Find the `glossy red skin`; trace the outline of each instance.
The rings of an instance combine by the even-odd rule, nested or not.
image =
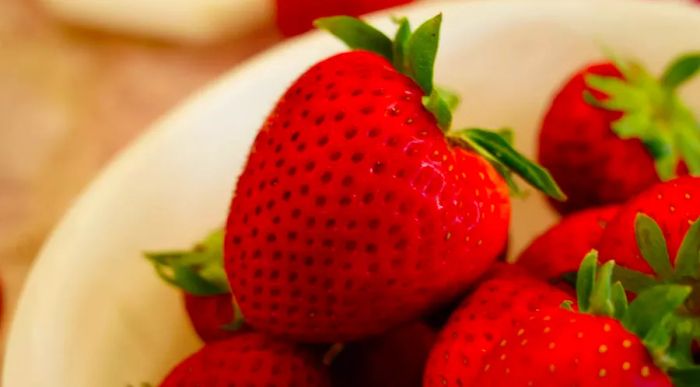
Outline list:
[[[331,385],[327,368],[321,365],[319,357],[297,345],[274,339],[258,333],[243,333],[225,340],[210,343],[178,364],[166,377],[160,385],[162,387],[221,387],[237,386],[256,387],[281,386],[330,387]]]
[[[184,303],[193,328],[201,339],[205,342],[215,341],[225,339],[235,334],[234,331],[223,329],[223,326],[230,324],[234,321],[234,312],[231,295],[226,294],[207,296],[199,296],[183,293]]]
[[[499,340],[499,345],[485,358],[483,372],[474,385],[483,387],[492,386],[577,386],[581,387],[616,386],[640,386],[653,387],[672,386],[669,377],[656,367],[645,347],[635,335],[629,332],[615,319],[571,312],[560,308],[548,308],[535,313],[528,321],[520,322]]]
[[[551,202],[558,211],[567,213],[591,207],[623,202],[659,181],[653,158],[641,141],[634,139],[621,139],[611,130],[611,123],[620,118],[620,113],[592,106],[582,99],[585,90],[590,91],[599,98],[605,98],[599,92],[589,89],[585,82],[585,75],[592,74],[616,77],[622,76],[612,63],[601,63],[587,66],[572,77],[557,94],[544,118],[539,137],[539,162],[548,169],[568,198],[566,202]]]
[[[479,386],[475,382],[483,370],[485,357],[499,342],[502,335],[527,318],[534,312],[542,308],[558,307],[563,301],[573,299],[568,294],[541,281],[532,277],[522,269],[513,265],[502,264],[493,274],[476,288],[455,311],[439,335],[436,343],[430,353],[424,376],[424,387],[461,386]]]
[[[618,212],[619,206],[611,205],[602,207],[592,208],[571,214],[565,217],[534,240],[520,255],[517,260],[517,265],[524,267],[533,275],[546,280],[560,280],[562,275],[577,271],[581,261],[590,250],[598,247],[598,243],[607,225]]]
[[[380,336],[353,343],[348,343],[341,353],[333,361],[331,370],[334,387],[421,387],[423,372],[429,351],[434,343],[437,334],[435,330],[423,322],[414,322],[388,332]]]
[[[321,17],[340,15],[359,16],[373,11],[398,5],[412,2],[412,0],[276,0],[276,18],[277,26],[284,35],[291,36],[299,34],[312,29],[314,20]]]
[[[637,214],[641,212],[653,218],[659,225],[666,239],[667,248],[672,261],[675,262],[676,254],[684,236],[692,223],[700,217],[700,178],[687,176],[674,179],[664,183],[657,184],[622,206],[617,216],[610,222],[599,243],[599,253],[601,261],[615,260],[618,265],[646,273],[653,274],[652,270],[643,258],[638,248],[634,231],[634,225]]]
[[[381,333],[404,322],[414,320],[464,292],[495,260],[506,242],[510,213],[510,204],[506,185],[489,163],[475,154],[449,145],[429,112],[421,106],[422,91],[407,77],[396,72],[384,58],[369,52],[355,51],[334,56],[313,66],[292,85],[269,116],[256,139],[244,171],[239,180],[227,224],[225,247],[225,265],[231,287],[249,324],[257,330],[303,342],[342,342]]]

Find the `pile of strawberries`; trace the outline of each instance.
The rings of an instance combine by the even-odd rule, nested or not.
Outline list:
[[[398,19],[394,39],[351,16],[317,20],[317,26],[333,33],[353,49],[315,64],[290,86],[262,126],[238,182],[225,229],[214,232],[192,250],[146,254],[162,278],[184,290],[185,306],[205,346],[176,366],[161,383],[161,387],[286,386],[442,387],[447,386],[700,386],[700,221],[700,125],[675,91],[700,68],[700,53],[686,55],[673,62],[661,77],[655,78],[637,64],[619,59],[586,67],[572,78],[556,96],[544,120],[539,140],[539,160],[548,170],[528,160],[512,148],[509,130],[451,129],[451,114],[459,99],[433,83],[433,66],[437,52],[441,19],[440,14],[413,30],[407,19]],[[520,195],[519,179],[548,195],[566,217],[532,243],[513,264],[499,261],[506,251],[511,211],[509,193]]]

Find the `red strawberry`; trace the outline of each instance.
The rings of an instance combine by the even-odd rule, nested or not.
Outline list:
[[[183,292],[185,307],[193,327],[197,334],[203,341],[207,342],[224,339],[231,336],[234,331],[226,327],[234,321],[235,316],[232,297],[230,293],[207,296],[200,296],[184,293]]]
[[[533,241],[520,255],[517,260],[517,264],[527,269],[532,274],[542,279],[558,281],[563,275],[576,272],[582,259],[591,249],[596,248],[605,228],[610,220],[614,217],[618,210],[618,206],[607,206],[605,207],[593,208],[574,213],[564,218]]]
[[[339,17],[321,20],[320,25],[347,40],[352,47],[369,49],[338,54],[313,66],[291,86],[268,117],[254,143],[232,201],[225,243],[225,265],[232,289],[249,324],[261,331],[305,342],[332,342],[352,340],[383,332],[394,326],[417,318],[460,294],[493,263],[506,242],[510,208],[506,184],[496,168],[507,176],[506,163],[554,196],[562,197],[546,172],[516,153],[499,134],[473,129],[444,134],[451,116],[446,96],[432,86],[432,66],[436,51],[441,16],[428,20],[411,35],[407,20],[402,23],[396,42],[356,19]],[[479,149],[493,164],[473,150]]]
[[[425,373],[424,380],[424,387],[453,386],[470,386],[482,371],[484,358],[499,342],[503,331],[507,331],[541,307],[554,307],[571,297],[565,293],[532,277],[523,270],[513,265],[501,264],[489,277],[479,285],[473,293],[466,298],[453,314],[439,335],[436,343],[431,351]]]
[[[339,15],[346,15],[359,16],[373,11],[391,7],[412,2],[412,0],[276,0],[276,19],[278,27],[283,34],[289,36],[300,34],[313,28],[313,21],[321,17]]]
[[[381,336],[367,339],[361,342],[349,343],[332,362],[332,369],[333,386],[338,387],[422,387],[423,372],[428,354],[435,340],[436,332],[425,323],[413,322],[386,333]]]
[[[602,266],[596,275],[596,255],[594,251],[584,259],[577,278],[578,304],[579,312],[558,308],[547,308],[534,313],[525,321],[520,321],[508,332],[499,337],[499,345],[485,357],[482,375],[469,385],[488,386],[531,386],[542,385],[565,386],[672,386],[684,386],[697,385],[699,368],[691,359],[689,335],[680,333],[684,326],[676,322],[674,312],[690,294],[690,287],[677,285],[663,285],[644,290],[628,308],[624,288],[618,283],[611,285],[611,278],[614,262]]]
[[[668,182],[655,185],[621,207],[618,214],[609,224],[600,240],[599,247],[601,259],[605,261],[614,259],[619,266],[649,274],[654,273],[640,253],[635,233],[635,222],[639,213],[643,213],[653,219],[661,229],[669,257],[675,258],[684,237],[693,223],[700,217],[700,178],[687,176],[675,179]]]
[[[537,312],[530,321],[518,325],[514,332],[501,339],[501,344],[486,358],[483,373],[474,385],[483,386],[599,386],[603,385],[618,386],[672,386],[668,376],[655,366],[651,357],[637,336],[626,330],[616,319],[576,313],[560,309]]]
[[[235,302],[229,290],[223,266],[223,230],[217,230],[209,235],[191,250],[150,253],[146,254],[147,258],[153,263],[159,276],[172,285],[182,290],[185,307],[193,327],[201,339],[206,342],[223,339],[232,336],[234,332],[242,323],[242,315],[236,313],[234,308]]]
[[[258,333],[243,333],[231,338],[206,345],[200,350],[181,362],[169,373],[160,386],[165,387],[218,387],[241,386],[251,387],[286,386],[325,387],[331,385],[327,370],[313,353],[297,345],[277,340]]]
[[[605,260],[615,260],[620,263],[615,272],[615,277],[632,293],[638,293],[652,286],[660,284],[678,284],[691,286],[693,291],[679,312],[679,317],[699,320],[696,324],[700,327],[700,203],[694,198],[700,195],[700,178],[684,177],[665,183],[656,185],[622,207],[618,215],[611,223],[601,239],[600,247],[601,257]]]
[[[539,139],[539,161],[548,168],[569,198],[566,203],[555,203],[555,207],[565,213],[589,207],[623,202],[662,179],[669,179],[687,166],[692,174],[700,174],[700,134],[698,123],[676,93],[677,87],[692,76],[700,66],[700,54],[694,53],[677,59],[659,80],[655,79],[639,65],[620,61],[613,63],[608,62],[587,66],[574,75],[556,95],[543,121]]]

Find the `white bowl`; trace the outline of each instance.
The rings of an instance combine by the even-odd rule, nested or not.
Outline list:
[[[187,246],[224,221],[233,185],[256,131],[279,95],[295,77],[317,60],[343,49],[341,44],[323,33],[314,33],[276,47],[230,73],[166,117],[108,167],[67,214],[42,251],[24,289],[9,338],[3,382],[7,387],[74,387],[123,386],[148,381],[157,383],[174,363],[199,345],[188,325],[178,293],[161,282],[141,255],[142,250]],[[622,54],[640,58],[657,72],[675,54],[700,47],[700,11],[685,5],[656,2],[547,2],[501,1],[497,2],[428,3],[402,9],[415,23],[443,11],[444,23],[437,69],[437,81],[461,92],[464,100],[455,121],[462,125],[490,127],[511,126],[517,130],[517,145],[532,155],[537,125],[553,91],[578,66],[601,57],[601,44]],[[534,235],[546,227],[555,219],[538,194],[514,204],[513,250],[517,252]],[[696,82],[684,91],[695,110],[700,112],[700,85]],[[373,18],[384,30],[393,28],[386,14]]]

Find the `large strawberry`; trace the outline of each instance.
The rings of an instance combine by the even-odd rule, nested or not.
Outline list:
[[[331,369],[334,387],[421,387],[424,367],[430,350],[435,341],[436,331],[423,322],[414,322],[390,331],[380,336],[367,339],[359,342],[349,343],[332,362]]]
[[[284,35],[293,36],[312,29],[314,20],[321,17],[339,15],[346,15],[359,16],[377,10],[411,2],[414,0],[275,0],[276,6],[276,18],[277,26]]]
[[[662,285],[646,289],[628,306],[624,289],[619,282],[613,285],[611,280],[614,263],[609,261],[596,272],[596,253],[592,252],[583,261],[577,277],[578,304],[576,312],[571,308],[547,308],[534,313],[525,321],[520,321],[508,332],[499,337],[499,345],[485,357],[482,374],[473,382],[463,385],[494,386],[598,386],[602,385],[621,386],[672,386],[697,386],[700,375],[700,367],[693,363],[690,349],[691,329],[677,321],[675,313],[691,292],[690,286]]]
[[[257,387],[266,387],[270,386],[283,387],[303,386],[308,387],[331,387],[327,368],[321,364],[320,356],[295,344],[280,341],[258,333],[243,333],[231,338],[205,345],[202,349],[185,359],[172,369],[160,385],[160,387],[227,387],[234,386]]]
[[[569,295],[533,277],[517,266],[501,263],[463,302],[454,312],[440,333],[436,343],[431,351],[424,376],[424,387],[459,386],[471,386],[482,371],[484,358],[493,348],[499,344],[502,333],[511,329],[517,323],[543,307],[554,307],[569,299]]]
[[[700,174],[700,126],[689,109],[683,103],[676,92],[679,86],[690,78],[700,67],[700,52],[683,56],[672,63],[660,79],[654,78],[638,64],[619,60],[587,66],[574,75],[557,94],[544,118],[539,138],[539,161],[548,168],[569,198],[567,202],[554,204],[561,212],[568,212],[594,206],[623,202],[660,180],[666,180],[687,169],[693,174]]]
[[[516,153],[500,135],[477,129],[446,132],[451,118],[449,98],[433,86],[432,75],[441,19],[438,15],[411,33],[407,20],[402,21],[395,41],[357,19],[339,16],[317,22],[358,50],[335,55],[313,66],[291,85],[270,114],[256,138],[232,200],[225,243],[225,265],[233,291],[248,323],[258,330],[306,342],[331,342],[351,340],[382,332],[401,323],[413,320],[461,293],[492,264],[505,244],[510,214],[507,186],[499,171],[509,178],[509,167],[555,197],[562,197],[547,172]]]
[[[146,257],[151,261],[160,277],[170,284],[182,290],[185,307],[193,327],[201,339],[206,342],[223,339],[232,336],[242,322],[242,315],[235,313],[235,303],[229,289],[223,265],[223,230],[218,230],[208,235],[204,240],[197,244],[190,250],[182,250],[146,253]]]
[[[581,260],[587,252],[596,247],[608,223],[614,217],[618,210],[618,206],[611,205],[597,208],[592,208],[568,215],[535,239],[517,258],[517,264],[529,270],[531,274],[549,281],[558,281],[562,276],[577,272]]]

